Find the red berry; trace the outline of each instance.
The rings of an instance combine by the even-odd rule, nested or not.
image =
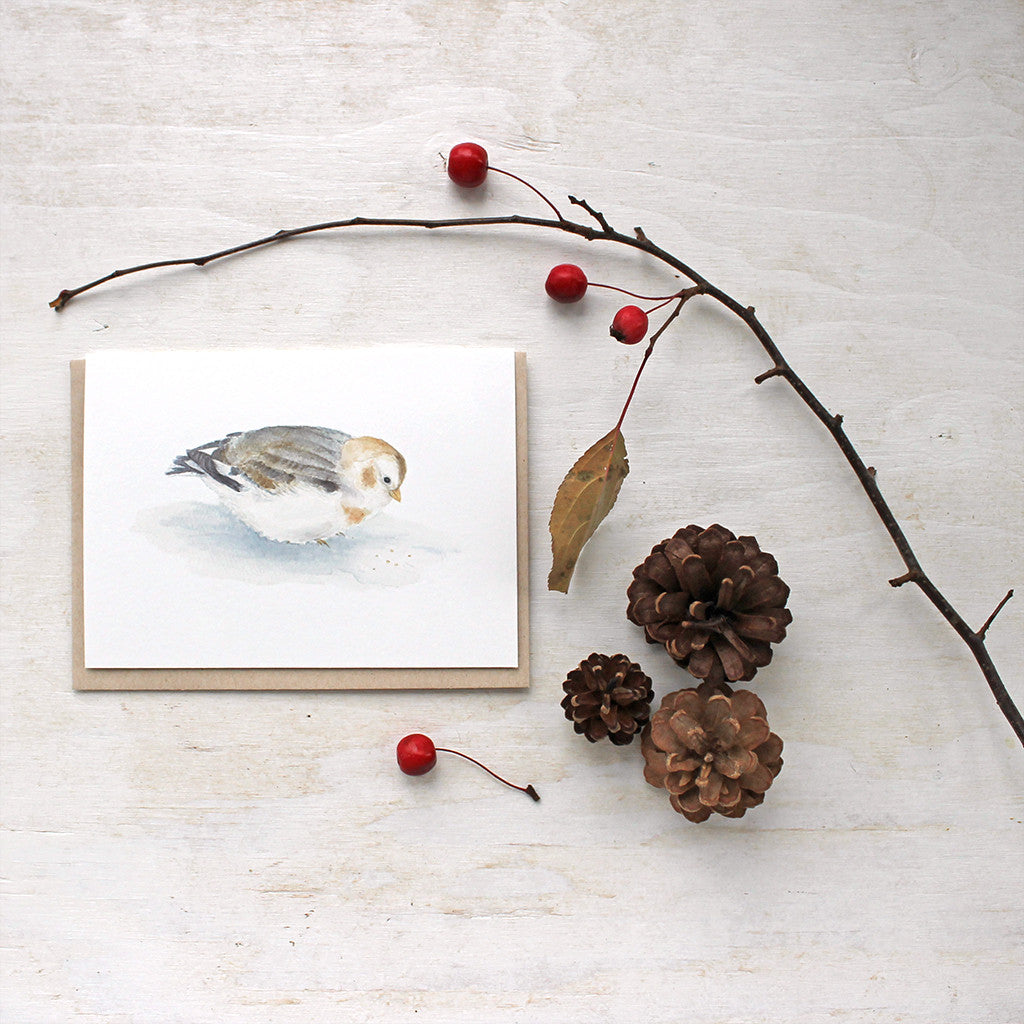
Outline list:
[[[639,343],[647,333],[648,327],[648,318],[646,312],[634,305],[628,305],[619,309],[614,318],[610,330],[610,335],[617,340],[624,344],[631,345]]]
[[[550,272],[545,283],[546,293],[554,300],[563,303],[574,303],[583,298],[588,286],[587,277],[580,267],[570,264],[563,264],[554,267]]]
[[[435,745],[429,737],[423,734],[410,734],[400,740],[397,746],[397,758],[400,769],[406,774],[416,776],[426,774],[435,766],[437,759]]]
[[[451,149],[447,163],[447,172],[450,179],[458,185],[467,188],[475,188],[482,184],[486,178],[488,170],[488,155],[483,147],[474,143],[461,143]]]

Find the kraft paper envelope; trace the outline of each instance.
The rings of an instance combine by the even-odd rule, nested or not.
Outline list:
[[[162,690],[167,691],[215,690],[326,690],[518,688],[529,687],[529,621],[526,404],[525,395],[525,353],[516,353],[517,535],[518,582],[518,666],[514,668],[325,668],[108,669],[86,668],[84,647],[83,500],[84,476],[83,467],[86,360],[76,360],[71,363],[73,545],[72,596],[73,687],[80,691]]]

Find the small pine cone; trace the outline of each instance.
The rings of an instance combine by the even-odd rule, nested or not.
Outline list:
[[[697,678],[714,685],[749,679],[772,659],[771,643],[782,641],[793,616],[785,607],[790,588],[779,578],[775,557],[761,550],[753,537],[737,537],[719,524],[703,529],[691,524],[654,547],[645,561],[633,571],[634,579],[628,589],[627,619],[643,627],[648,643],[663,643],[670,656]]]
[[[574,730],[593,742],[606,738],[616,745],[629,744],[648,721],[653,693],[650,679],[638,665],[622,654],[611,656],[593,653],[570,672],[562,685],[566,695],[561,702],[566,718],[572,721]]]
[[[739,690],[726,695],[705,684],[696,689],[684,689],[667,695],[642,734],[642,749],[646,762],[643,776],[650,785],[668,790],[673,808],[692,822],[703,822],[714,812],[730,818],[742,817],[748,808],[759,805],[781,769],[783,743],[778,736],[770,732],[763,703],[751,691]]]

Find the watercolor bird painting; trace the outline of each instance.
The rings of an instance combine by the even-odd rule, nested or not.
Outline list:
[[[338,430],[312,426],[271,426],[229,434],[224,438],[195,447],[176,457],[167,474],[197,474],[239,520],[262,536],[276,542],[324,544],[386,508],[393,501],[401,501],[401,486],[406,476],[406,460],[392,445],[375,437],[354,437]]]

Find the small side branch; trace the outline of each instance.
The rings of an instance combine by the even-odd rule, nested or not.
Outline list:
[[[980,640],[983,640],[989,628],[996,617],[1009,600],[1013,597],[1014,593],[1012,587],[1001,600],[982,626],[974,635]]]
[[[918,570],[910,570],[900,576],[893,578],[888,581],[889,585],[894,588],[898,588],[910,583],[920,583],[922,579],[922,573]]]
[[[777,365],[766,371],[760,374],[754,378],[754,383],[758,385],[776,376],[785,376],[786,370],[784,366]]]
[[[571,204],[580,207],[587,213],[594,218],[606,233],[613,233],[613,230],[602,213],[592,208],[586,200],[570,195],[568,197]]]

